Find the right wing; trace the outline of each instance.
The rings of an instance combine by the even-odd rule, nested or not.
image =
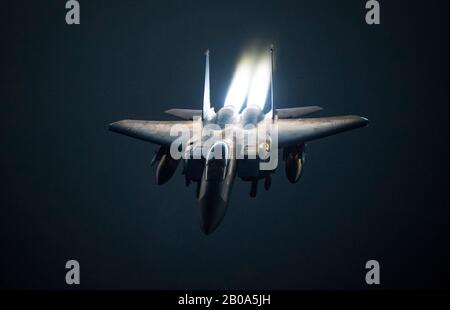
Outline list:
[[[189,130],[189,136],[192,136],[193,126],[193,121],[153,121],[131,120],[122,120],[117,122],[116,122],[109,125],[109,130],[135,138],[161,145],[169,145],[180,136],[178,129],[182,129]],[[174,136],[170,135],[172,127],[174,130]]]
[[[312,118],[290,119],[281,119],[277,121],[278,127],[278,145],[281,147],[302,143],[332,135],[357,128],[367,126],[368,120],[362,117],[350,115],[351,116],[340,116],[332,117]]]

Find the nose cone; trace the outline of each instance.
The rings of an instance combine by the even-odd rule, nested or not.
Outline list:
[[[199,200],[200,213],[201,223],[201,228],[204,233],[208,235],[215,231],[223,219],[226,212],[227,205],[227,201],[223,200],[219,195],[206,195]]]

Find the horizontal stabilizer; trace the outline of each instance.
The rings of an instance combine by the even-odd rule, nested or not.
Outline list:
[[[195,117],[193,116],[197,116],[201,117],[202,115],[202,110],[186,109],[170,109],[164,112],[182,119],[189,120],[191,120]]]
[[[306,107],[299,107],[293,108],[277,109],[276,111],[276,115],[277,113],[279,119],[282,119],[297,118],[323,110],[324,109],[318,106],[308,106]]]

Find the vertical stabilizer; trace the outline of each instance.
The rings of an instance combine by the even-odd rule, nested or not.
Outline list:
[[[210,92],[209,61],[209,51],[208,49],[205,53],[206,58],[205,73],[204,95],[203,101],[202,118],[203,120],[212,118],[214,112],[211,108],[210,99]]]
[[[273,93],[273,69],[274,65],[273,62],[273,58],[274,46],[272,45],[271,44],[270,49],[271,64],[270,79],[270,110],[267,114],[267,116],[269,116],[273,120],[275,116],[274,110]]]

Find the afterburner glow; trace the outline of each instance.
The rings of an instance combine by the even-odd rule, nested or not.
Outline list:
[[[265,104],[269,88],[270,88],[271,68],[271,64],[270,55],[264,52],[255,51],[245,53],[244,55],[238,64],[228,91],[224,106],[232,106],[239,110],[241,109],[247,99],[247,106],[255,105],[263,109]]]
[[[269,57],[261,57],[258,62],[252,77],[250,86],[248,94],[247,104],[248,106],[253,105],[259,106],[262,110],[265,104],[270,84],[271,65]]]
[[[233,106],[239,110],[242,106],[247,96],[250,83],[251,74],[252,72],[253,62],[251,57],[244,57],[239,63],[236,70],[225,101],[225,106]]]

